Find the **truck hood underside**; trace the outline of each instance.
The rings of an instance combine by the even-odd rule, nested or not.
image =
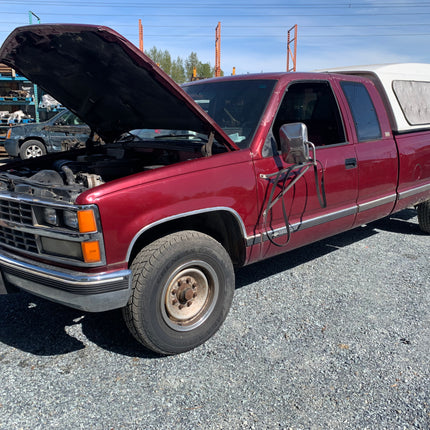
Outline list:
[[[122,133],[135,129],[162,129],[191,130],[207,134],[214,132],[216,140],[231,149],[238,149],[218,125],[166,74],[130,42],[110,28],[98,26],[71,24],[25,26],[15,29],[6,40],[0,50],[0,61],[10,66],[36,84],[76,114],[106,141],[111,141],[119,137]]]

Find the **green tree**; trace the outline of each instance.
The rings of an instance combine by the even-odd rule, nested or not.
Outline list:
[[[199,62],[197,69],[197,76],[200,78],[209,78],[214,76],[213,70],[210,64],[211,63],[203,63]]]
[[[178,56],[176,60],[173,61],[171,71],[171,76],[174,81],[180,84],[181,84],[187,81],[184,67],[183,60]]]
[[[199,63],[197,53],[193,52],[192,51],[185,61],[185,72],[187,80],[191,80],[193,73],[194,68],[198,69]]]
[[[166,72],[177,83],[181,84],[192,79],[193,75],[193,70],[196,69],[196,74],[198,78],[209,78],[214,76],[214,68],[211,67],[210,63],[203,63],[199,61],[197,53],[193,52],[184,60],[178,56],[176,60],[172,61],[169,51],[165,50],[159,50],[155,46],[145,53]]]
[[[146,54],[157,64],[163,69],[163,71],[170,75],[172,66],[172,62],[170,53],[166,49],[165,51],[159,50],[155,47],[152,47]]]

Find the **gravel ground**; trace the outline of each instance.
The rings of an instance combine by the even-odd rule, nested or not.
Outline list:
[[[430,311],[430,291],[429,236],[420,233],[414,211],[406,210],[397,215],[270,260],[237,271],[237,287],[232,309],[223,327],[209,342],[192,351],[178,356],[158,358],[137,345],[128,333],[118,311],[95,314],[86,314],[24,294],[0,296],[0,429],[89,429],[290,429],[430,429]]]

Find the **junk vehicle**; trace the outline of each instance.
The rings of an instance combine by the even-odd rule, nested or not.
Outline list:
[[[429,107],[430,65],[390,65],[340,73],[275,73],[225,77],[198,81],[179,87],[142,52],[110,28],[87,25],[47,25],[16,28],[0,49],[0,60],[43,88],[85,122],[106,144],[97,146],[90,135],[85,148],[10,163],[0,169],[0,264],[3,294],[19,289],[90,313],[122,308],[126,323],[136,340],[159,354],[174,354],[190,350],[212,337],[227,316],[235,288],[234,268],[247,265],[331,236],[412,206],[417,206],[419,226],[430,233],[430,112]]]
[[[32,123],[13,126],[8,129],[4,143],[4,147],[10,156],[25,159],[37,157],[44,155],[48,152],[58,152],[85,145],[90,133],[90,128],[78,117],[70,111],[63,109],[58,113],[47,121],[38,123]]]

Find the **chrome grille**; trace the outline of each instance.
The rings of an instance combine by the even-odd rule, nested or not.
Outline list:
[[[32,226],[33,225],[32,218],[32,210],[30,204],[18,201],[14,201],[10,200],[0,199],[0,219],[15,222],[20,224]]]
[[[0,243],[4,245],[25,251],[37,253],[38,251],[37,246],[36,239],[34,235],[17,230],[13,230],[5,227],[0,227]]]

